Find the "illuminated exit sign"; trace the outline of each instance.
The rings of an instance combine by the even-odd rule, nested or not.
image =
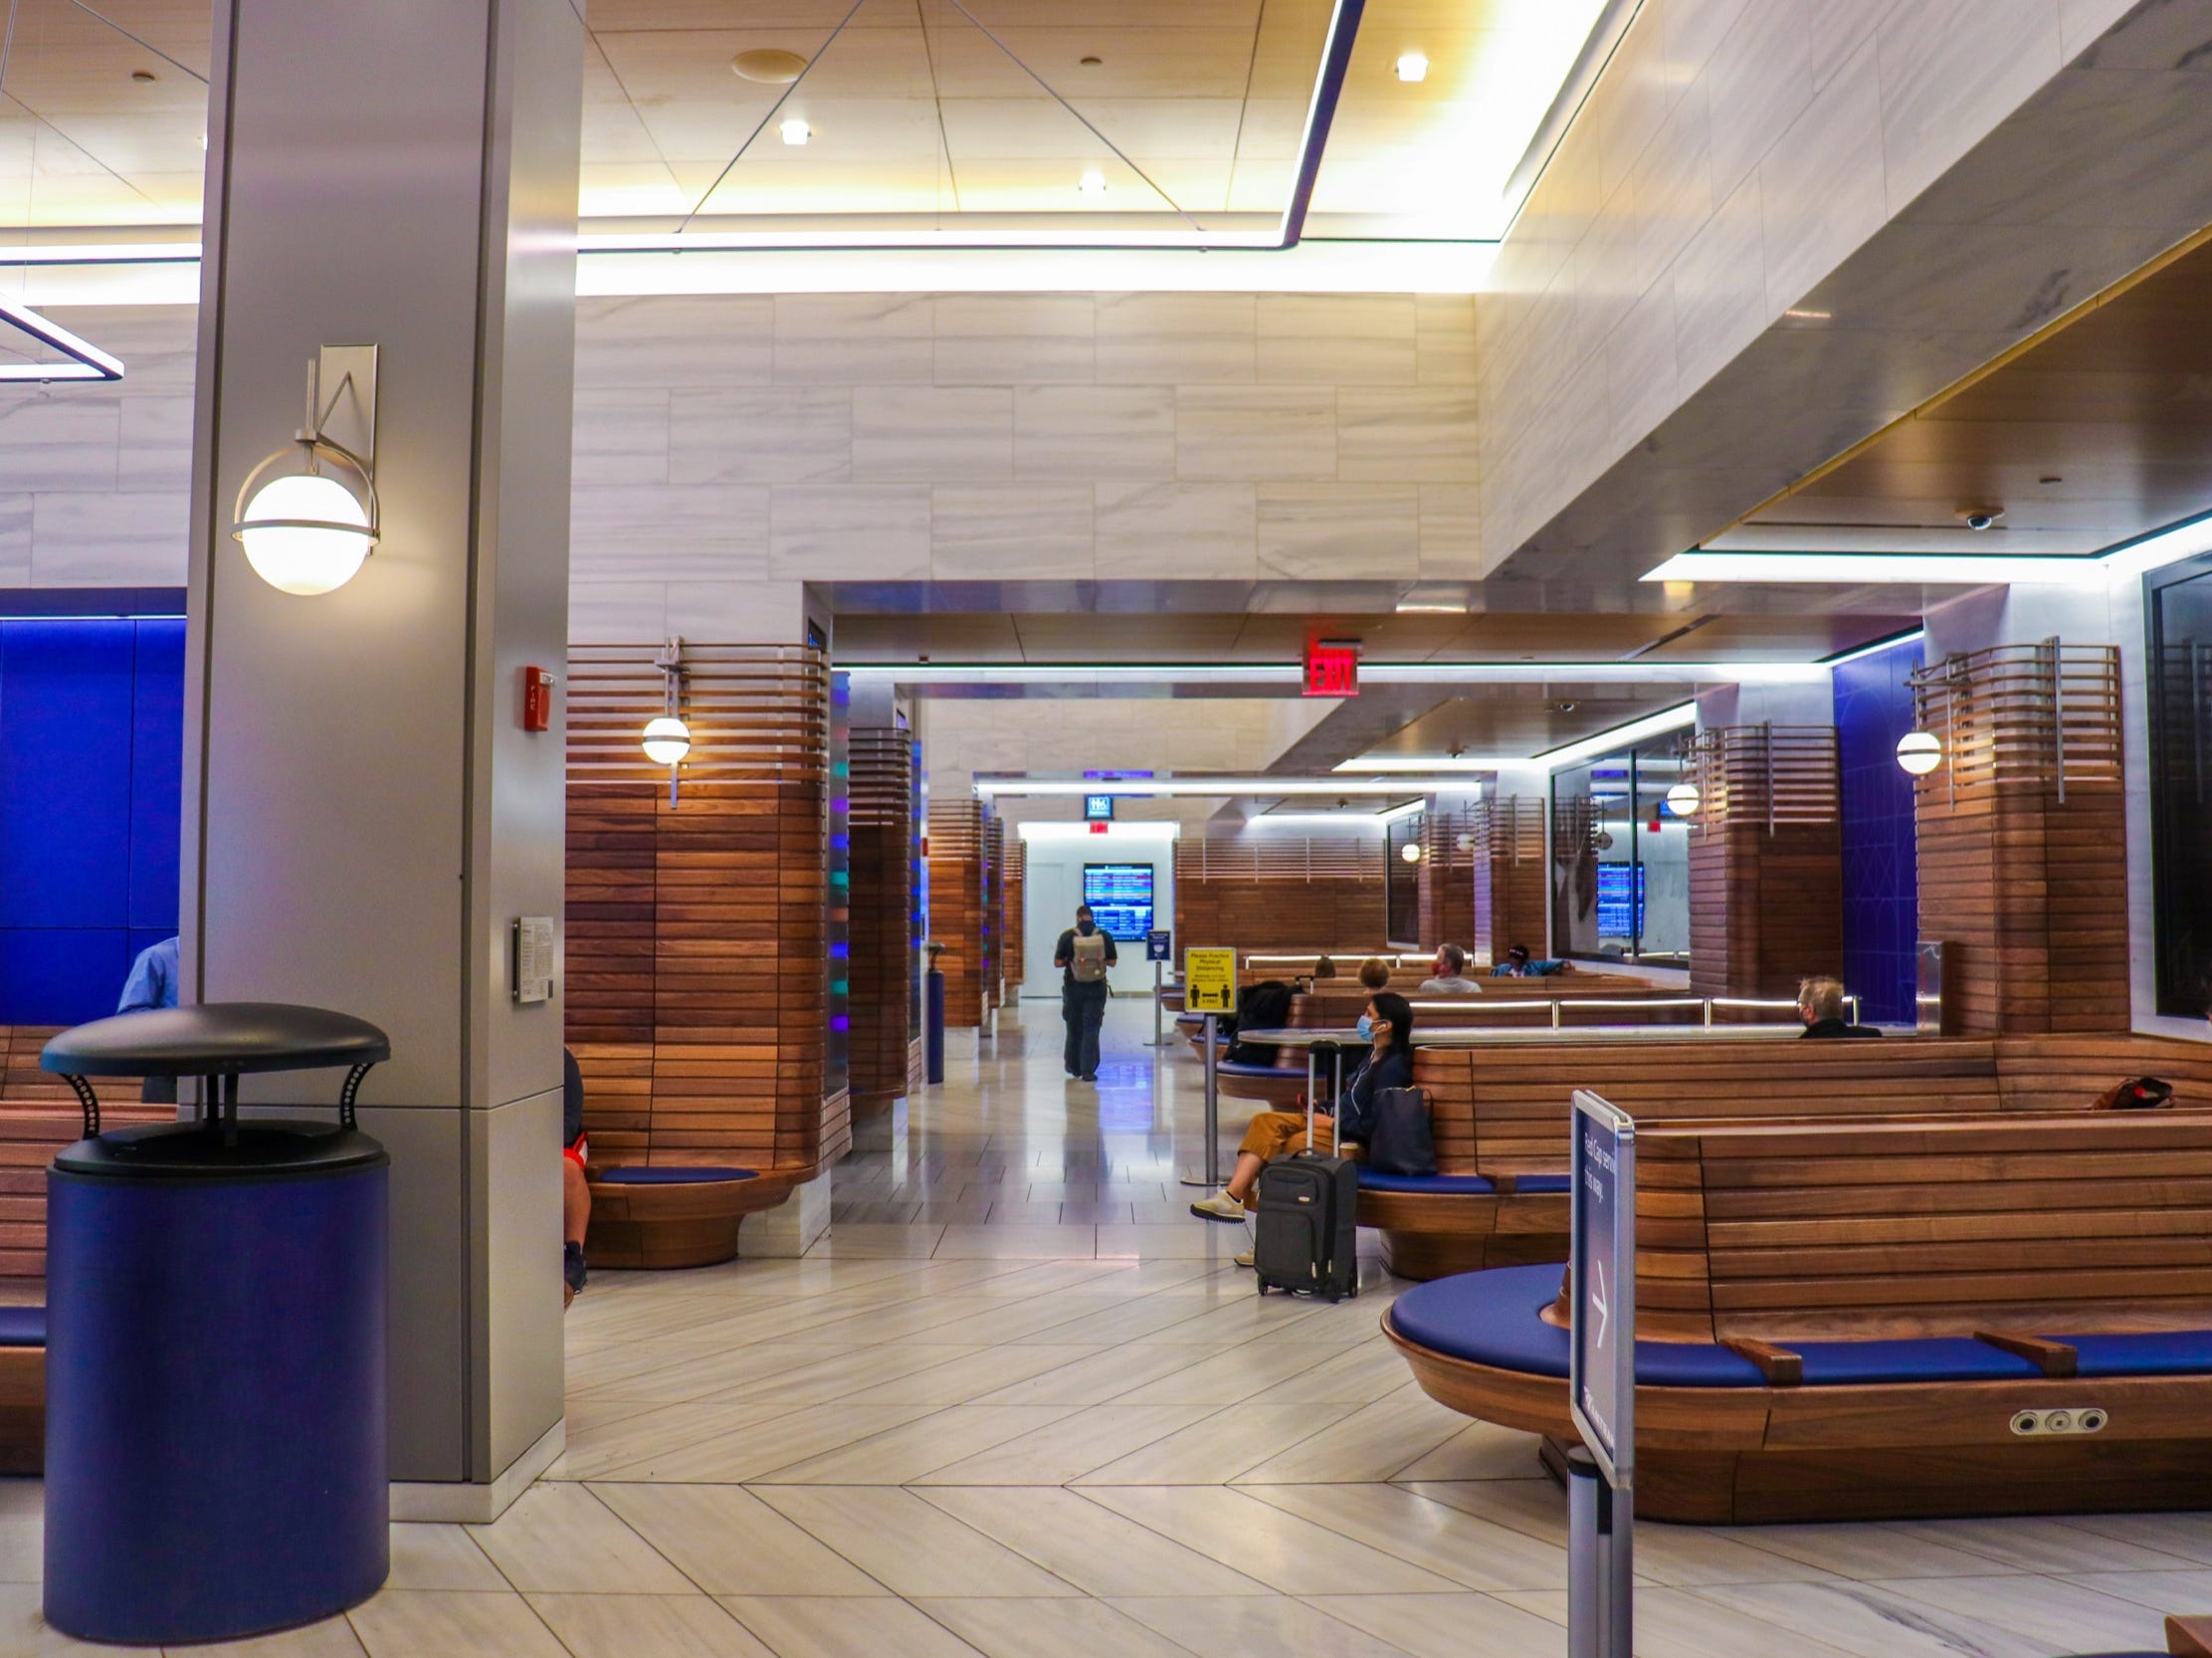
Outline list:
[[[1303,694],[1307,697],[1349,698],[1358,696],[1359,643],[1355,641],[1324,641],[1310,642],[1307,651]]]

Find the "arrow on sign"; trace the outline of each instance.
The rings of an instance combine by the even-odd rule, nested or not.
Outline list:
[[[1595,1346],[1602,1347],[1605,1344],[1606,1331],[1609,1323],[1609,1311],[1606,1298],[1604,1271],[1602,1263],[1593,1263],[1595,1283],[1591,1296],[1591,1303],[1598,1316],[1598,1328],[1595,1338]]]

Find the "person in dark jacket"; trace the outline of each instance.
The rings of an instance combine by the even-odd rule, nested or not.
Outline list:
[[[1801,980],[1797,1005],[1805,1027],[1801,1035],[1808,1039],[1879,1038],[1883,1033],[1877,1028],[1848,1022],[1845,1016],[1846,992],[1843,983],[1834,977],[1816,976]]]
[[[1384,990],[1371,997],[1358,1028],[1371,1045],[1346,1083],[1339,1109],[1347,1142],[1363,1139],[1375,1095],[1382,1090],[1412,1086],[1412,1010],[1404,997]],[[1191,1204],[1192,1213],[1208,1220],[1243,1222],[1258,1178],[1269,1161],[1307,1149],[1306,1119],[1303,1111],[1256,1113],[1240,1146],[1235,1170],[1222,1192]],[[1331,1115],[1320,1114],[1314,1120],[1312,1149],[1333,1150],[1335,1136]]]
[[[588,1141],[584,1124],[584,1085],[579,1065],[571,1052],[563,1047],[563,1117],[562,1143],[564,1268],[564,1308],[573,1302],[574,1296],[585,1287],[587,1274],[584,1252],[591,1202],[587,1175]]]

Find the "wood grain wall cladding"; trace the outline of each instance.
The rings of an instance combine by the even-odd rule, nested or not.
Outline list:
[[[1914,785],[1921,937],[1948,942],[1946,1018],[1958,1031],[2000,1033],[2125,1030],[2130,1022],[2124,794],[2118,650],[2049,641],[1953,656],[1914,675],[1916,725],[1942,737],[1944,761]]]
[[[569,659],[566,1032],[585,1076],[593,1157],[601,1165],[648,1163],[813,1170],[837,1158],[850,1141],[846,1097],[825,1098],[829,673],[823,653],[802,647],[686,644],[683,713],[693,734],[677,804],[670,803],[667,770],[644,759],[637,734],[664,702],[655,646],[576,646]]]
[[[1841,974],[1843,961],[1841,792],[1836,732],[1829,726],[1759,725],[1706,729],[1697,739],[1691,768],[1702,798],[1688,828],[1692,988],[1698,995],[1787,998],[1809,974]]]
[[[932,799],[928,807],[928,876],[931,940],[946,946],[937,963],[945,979],[945,1021],[948,1028],[980,1028],[987,1008],[988,938],[985,898],[986,818],[981,801],[970,798]]]
[[[1004,929],[1004,890],[1005,826],[1002,819],[989,815],[985,816],[983,878],[984,994],[989,1010],[1002,1006],[1006,991]]]
[[[998,936],[1001,942],[1003,967],[1002,978],[1006,997],[1017,999],[1026,973],[1024,901],[1026,881],[1027,844],[1016,832],[1005,839],[1002,871]]]
[[[874,1117],[908,1090],[909,1022],[916,959],[910,944],[912,894],[911,844],[912,754],[910,734],[902,728],[855,725],[849,735],[850,774],[851,902],[849,980],[849,1075],[854,1115],[864,1120]]]
[[[1336,956],[1384,952],[1386,921],[1383,836],[1370,833],[1303,836],[1265,830],[1185,835],[1174,844],[1176,947],[1210,946],[1304,954],[1331,953]]]
[[[1504,959],[1514,944],[1523,944],[1539,958],[1549,952],[1547,923],[1548,866],[1545,841],[1545,802],[1541,796],[1491,796],[1479,802],[1471,814],[1476,841],[1471,878],[1473,944],[1478,960],[1490,965]]]
[[[1420,945],[1429,951],[1451,942],[1478,954],[1474,941],[1474,879],[1476,856],[1476,802],[1442,805],[1432,800],[1424,817],[1422,839],[1423,858],[1418,873]]]

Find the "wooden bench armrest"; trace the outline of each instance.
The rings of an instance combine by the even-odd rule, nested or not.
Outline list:
[[[1497,1196],[1504,1197],[1515,1195],[1517,1191],[1517,1176],[1512,1174],[1496,1174],[1490,1176]]]
[[[1799,1386],[1803,1379],[1803,1361],[1800,1353],[1766,1342],[1744,1338],[1729,1338],[1719,1344],[1756,1365],[1770,1386]]]
[[[1976,1341],[2027,1359],[2040,1367],[2046,1376],[2057,1378],[2072,1378],[2078,1374],[2078,1352],[2074,1347],[2036,1337],[1988,1332],[1974,1332]]]

